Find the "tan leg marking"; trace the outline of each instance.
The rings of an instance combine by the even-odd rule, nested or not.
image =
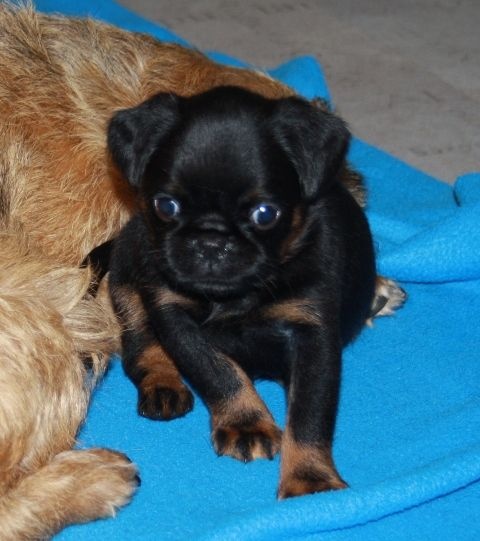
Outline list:
[[[263,312],[263,316],[267,318],[286,321],[293,323],[312,325],[320,325],[322,322],[322,318],[308,299],[290,299],[268,306]]]
[[[193,409],[193,395],[183,382],[175,365],[163,348],[158,343],[147,347],[140,355],[137,362],[138,368],[146,373],[139,386],[139,413],[143,416],[154,419],[170,420],[184,415]]]
[[[394,314],[397,309],[402,307],[407,297],[406,292],[394,281],[381,276],[376,276],[375,293],[371,308],[371,314],[367,321],[367,325],[372,326],[373,324],[373,318],[383,316],[389,316]]]
[[[259,396],[247,375],[230,359],[226,358],[227,362],[231,363],[242,385],[240,389],[234,396],[222,401],[211,408],[212,420],[212,438],[215,450],[220,455],[228,455],[245,462],[260,458],[272,459],[280,450],[281,438],[281,431],[276,425],[266,406]]]
[[[124,328],[129,330],[141,332],[145,327],[147,318],[143,304],[139,293],[129,286],[116,286],[112,293],[116,310]]]
[[[340,477],[335,467],[330,448],[295,442],[288,428],[283,436],[282,447],[281,478],[278,493],[279,499],[325,491],[346,488],[347,484]]]
[[[175,292],[167,288],[159,288],[155,293],[155,299],[157,307],[165,307],[169,305],[176,305],[180,306],[184,308],[194,307],[197,303],[193,300],[177,292]]]

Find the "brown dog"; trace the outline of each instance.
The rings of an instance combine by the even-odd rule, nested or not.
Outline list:
[[[134,197],[109,159],[106,147],[106,125],[116,110],[134,106],[157,92],[172,92],[186,97],[221,85],[237,85],[271,98],[289,97],[294,91],[260,73],[217,65],[199,53],[91,21],[39,15],[32,10],[0,5],[0,234],[0,526],[3,540],[43,539],[68,524],[112,515],[115,508],[127,502],[136,486],[136,470],[124,456],[107,450],[72,451],[76,433],[85,415],[91,387],[82,359],[93,359],[94,377],[102,372],[108,354],[116,348],[117,326],[105,297],[89,298],[90,271],[76,268],[92,248],[113,237],[136,209]],[[343,165],[343,180],[358,199],[363,197],[359,176]],[[384,279],[378,284],[387,289],[388,301],[383,311],[393,308],[399,300],[396,287]]]

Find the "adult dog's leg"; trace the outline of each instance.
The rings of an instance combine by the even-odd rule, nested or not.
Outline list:
[[[0,520],[1,538],[5,541],[30,541],[48,538],[69,524],[86,522],[100,518],[113,516],[117,508],[127,503],[139,483],[135,468],[124,455],[103,449],[93,449],[82,451],[67,451],[57,454],[45,466],[30,474],[23,477],[15,487],[3,495],[0,501]]]
[[[93,360],[94,372],[100,373],[105,364],[105,354],[114,347],[111,336],[117,330],[110,311],[101,295],[94,299],[85,296],[90,282],[89,270],[83,269],[53,267],[39,257],[28,255],[21,239],[14,234],[0,234],[0,530],[2,539],[14,541],[46,538],[72,522],[82,522],[114,514],[116,508],[126,503],[137,486],[136,468],[125,456],[106,450],[72,451],[77,431],[86,414],[91,385],[81,358],[88,357]]]

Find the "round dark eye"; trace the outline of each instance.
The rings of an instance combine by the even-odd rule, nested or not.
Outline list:
[[[180,211],[180,203],[172,197],[165,195],[155,197],[154,202],[154,206],[156,213],[161,219],[165,221],[169,221],[173,219],[179,215]]]
[[[280,216],[281,212],[279,208],[271,204],[261,203],[252,209],[250,216],[250,218],[254,225],[259,229],[268,229],[274,226]]]

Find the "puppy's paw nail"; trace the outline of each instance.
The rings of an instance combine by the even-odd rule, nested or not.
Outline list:
[[[280,429],[272,421],[260,421],[250,425],[245,425],[237,424],[215,428],[212,434],[213,444],[218,455],[227,455],[242,461],[246,462],[260,458],[273,459],[275,455],[279,452],[280,448],[282,434]]]
[[[164,387],[158,387],[147,393],[140,392],[138,403],[138,414],[144,417],[155,420],[171,420],[182,416],[193,410],[194,399],[192,393],[185,387],[180,387],[175,389]]]

